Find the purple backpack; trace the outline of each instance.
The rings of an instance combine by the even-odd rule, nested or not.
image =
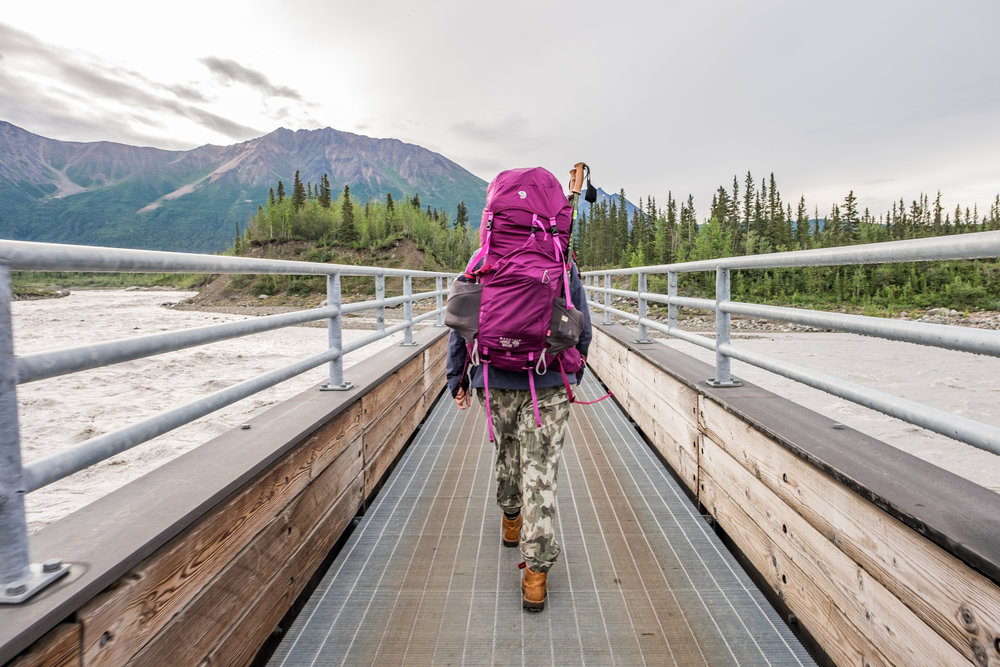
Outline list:
[[[528,373],[538,426],[541,422],[534,393],[534,374],[543,374],[551,368],[563,373],[577,373],[585,363],[575,346],[583,327],[583,314],[575,308],[570,297],[568,272],[570,265],[568,250],[572,225],[572,209],[555,175],[540,167],[503,171],[489,185],[480,230],[481,248],[452,287],[444,323],[460,332],[468,345],[468,364],[483,364],[487,413],[489,409],[488,367],[493,366],[502,370]]]

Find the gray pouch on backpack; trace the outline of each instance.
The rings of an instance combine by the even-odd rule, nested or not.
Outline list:
[[[547,340],[549,346],[547,353],[554,355],[573,347],[577,344],[584,325],[584,316],[582,312],[575,308],[567,310],[565,297],[557,297],[554,302],[550,320],[549,332]]]
[[[479,317],[482,294],[482,285],[468,279],[461,275],[451,284],[444,319],[445,325],[457,331],[467,343],[471,343],[478,332],[479,324]]]

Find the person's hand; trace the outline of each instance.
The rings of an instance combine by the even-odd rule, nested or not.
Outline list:
[[[471,403],[470,396],[464,387],[460,387],[454,397],[458,409],[463,410],[467,409]]]

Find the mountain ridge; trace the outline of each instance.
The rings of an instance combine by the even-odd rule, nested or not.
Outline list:
[[[385,197],[387,192],[400,199],[419,195],[421,203],[453,216],[460,201],[470,210],[483,207],[486,182],[440,154],[396,139],[377,139],[329,128],[292,131],[282,127],[262,136],[228,146],[204,145],[188,150],[171,150],[106,142],[63,142],[38,135],[0,120],[0,236],[11,239],[203,252],[225,249],[239,225],[245,224],[280,179],[289,193],[297,170],[303,183],[318,184],[325,172],[335,194],[348,184],[356,201]]]

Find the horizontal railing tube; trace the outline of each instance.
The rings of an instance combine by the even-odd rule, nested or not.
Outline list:
[[[203,255],[175,252],[97,247],[0,240],[0,255],[15,271],[80,271],[103,272],[240,274],[309,275],[374,276],[378,275],[424,277],[452,276],[452,273],[328,264],[315,262],[277,260],[214,255]]]
[[[688,297],[683,297],[666,295],[649,292],[640,293],[635,291],[613,289],[593,288],[594,292],[603,294],[605,293],[616,296],[632,299],[637,299],[641,296],[648,301],[664,304],[672,304],[687,307],[714,311],[717,303],[713,300]],[[595,306],[604,309],[604,304],[595,302]]]
[[[803,369],[730,344],[718,346],[725,355],[856,403],[899,419],[996,454],[1000,454],[1000,428],[978,422],[922,404],[888,394],[814,371]]]
[[[613,288],[598,288],[597,291],[604,294],[632,299],[638,299],[639,295],[638,291],[625,290]]]
[[[22,356],[16,359],[17,378],[20,384],[66,374],[180,350],[205,344],[227,340],[330,317],[337,314],[337,308],[328,306],[313,310],[259,317],[227,323],[145,336]]]
[[[827,313],[790,308],[731,302],[721,306],[722,310],[731,313],[853,333],[953,350],[1000,357],[1000,331],[988,330],[912,321],[898,320],[839,313]]]
[[[402,321],[390,327],[388,327],[381,333],[377,332],[368,336],[357,339],[344,345],[343,352],[344,355],[377,341],[385,338],[391,335],[405,330],[408,326],[436,317],[437,313],[434,310],[413,318],[412,321]]]
[[[686,341],[707,349],[715,351],[715,344],[713,340],[686,330],[670,327],[661,323],[651,320],[646,320],[645,323],[647,327],[665,334],[666,335]],[[639,319],[637,315],[613,308],[608,308],[606,312],[630,321],[638,323]],[[596,302],[588,301],[588,304],[595,307],[599,306],[604,307]]]
[[[678,296],[674,297],[666,296],[655,297],[652,295],[647,295],[648,300],[689,308],[702,310],[715,311],[716,305],[715,300],[689,297],[682,297]]]
[[[587,275],[629,275],[641,273],[695,272],[712,271],[720,268],[733,270],[746,269],[761,269],[815,266],[827,266],[968,259],[988,259],[1000,257],[1000,231],[988,231],[947,236],[796,251],[790,252],[740,256],[709,260],[642,267],[589,271]]]
[[[374,310],[380,305],[387,307],[402,305],[410,301],[415,302],[434,298],[440,294],[447,294],[447,292],[428,291],[430,292],[417,293],[408,297],[404,295],[388,298],[381,302],[377,300],[370,300],[362,302],[355,302],[342,304],[341,308],[343,314],[347,314],[369,310]]]
[[[136,424],[114,432],[88,440],[67,450],[24,465],[24,480],[26,491],[30,492],[113,456],[270,387],[340,357],[342,350],[328,350],[322,353],[288,366],[242,382]]]

